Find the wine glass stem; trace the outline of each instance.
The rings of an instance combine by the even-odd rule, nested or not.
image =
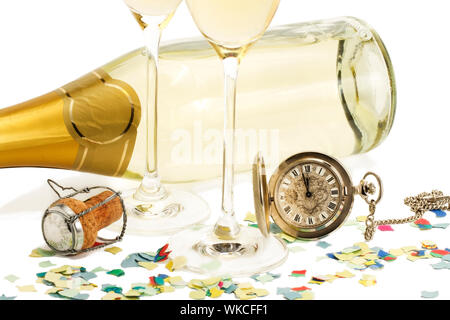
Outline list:
[[[146,141],[146,164],[144,177],[138,190],[135,197],[141,200],[158,200],[163,198],[168,194],[162,185],[158,174],[157,155],[158,123],[158,88],[159,54],[159,49],[162,30],[159,24],[155,22],[154,24],[148,24],[144,31],[145,44],[147,57],[146,80],[147,78],[146,99],[146,105],[145,118],[147,130]]]
[[[236,237],[240,230],[239,225],[234,216],[234,195],[233,191],[234,185],[235,142],[236,114],[236,89],[239,64],[239,60],[236,56],[227,57],[223,60],[225,81],[224,91],[225,91],[224,126],[223,160],[222,191],[222,216],[216,224],[215,231],[216,235],[221,238],[227,238],[231,239]]]

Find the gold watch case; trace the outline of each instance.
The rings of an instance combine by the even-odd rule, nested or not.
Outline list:
[[[270,227],[269,214],[275,222],[287,235],[306,240],[313,240],[323,238],[343,225],[352,208],[356,191],[349,174],[341,164],[335,159],[322,153],[310,152],[297,154],[282,162],[270,179],[268,185],[265,169],[264,160],[261,154],[257,155],[253,167],[253,181],[255,212],[260,230],[265,236],[269,234]],[[304,218],[305,214],[287,213],[280,204],[283,192],[283,178],[303,165],[318,169],[323,168],[328,175],[322,179],[335,179],[333,191],[335,195],[327,195],[324,190],[317,189],[321,196],[320,201],[327,197],[323,202],[333,199],[328,205],[332,207],[331,202],[336,205],[333,213],[326,211],[318,215],[330,215],[325,219],[310,226],[306,226],[288,218],[294,214],[296,219],[299,214]],[[292,193],[303,194],[306,187],[310,196],[314,198],[309,190],[310,180],[305,181],[305,176],[302,172],[302,177],[296,177],[299,181],[293,180],[297,187],[291,186]],[[325,181],[320,181],[320,177],[310,177],[315,179],[316,184],[320,184],[328,190]],[[303,201],[314,203],[314,199],[303,199]],[[296,203],[302,206],[302,201],[296,198]],[[309,215],[305,221],[311,222]],[[316,207],[312,210],[325,210]]]

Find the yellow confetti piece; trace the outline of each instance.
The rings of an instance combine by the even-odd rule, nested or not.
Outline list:
[[[45,280],[53,283],[58,280],[62,277],[60,274],[52,272],[52,271],[46,273],[44,278]]]
[[[189,281],[188,286],[190,288],[195,289],[199,289],[203,288],[203,282],[201,280],[195,279],[193,279]]]
[[[44,293],[49,294],[53,294],[63,290],[65,289],[61,288],[54,287],[49,289]]]
[[[204,285],[205,286],[210,286],[218,284],[221,280],[221,278],[219,277],[211,277],[213,278],[209,278],[202,281],[202,282]]]
[[[140,297],[141,295],[142,294],[138,291],[134,290],[129,290],[128,292],[123,295],[126,297]]]
[[[106,294],[106,295],[101,298],[101,300],[120,300],[124,297],[123,296],[112,291],[111,291]]]
[[[248,300],[253,299],[257,297],[255,293],[250,289],[241,289],[239,288],[234,291],[236,297],[241,300]]]
[[[366,261],[364,264],[364,265],[369,266],[374,265],[377,263],[373,260],[369,260],[371,261]]]
[[[187,258],[183,256],[179,256],[175,258],[167,263],[165,267],[171,272],[182,269],[187,263]]]
[[[290,243],[292,243],[296,241],[296,238],[293,237],[284,233],[280,233],[279,236],[284,240]]]
[[[254,291],[258,298],[259,297],[264,297],[268,295],[269,295],[269,291],[265,289],[255,289]]]
[[[406,253],[408,253],[412,251],[417,250],[417,247],[415,246],[407,246],[400,248]]]
[[[253,289],[253,285],[249,283],[240,283],[239,285],[238,283],[238,288],[244,290],[248,290]]]
[[[192,299],[198,300],[202,300],[205,299],[206,295],[205,291],[201,290],[195,290],[190,292],[189,297]]]
[[[246,221],[254,223],[257,223],[256,216],[257,215],[250,213],[252,212],[248,212],[246,215],[245,219],[243,220]]]
[[[26,285],[24,286],[16,286],[20,292],[37,292],[37,291],[34,286],[35,285]]]
[[[108,252],[114,255],[115,255],[120,252],[122,251],[122,249],[118,247],[114,246],[115,247],[112,247],[104,249],[104,251]]]
[[[225,291],[218,289],[220,288],[214,287],[210,289],[211,298],[217,298],[221,296],[224,292]]]
[[[359,280],[359,283],[366,287],[374,286],[377,283],[376,280],[375,276],[364,274],[366,275],[363,275],[361,280]]]
[[[397,257],[398,257],[404,254],[405,252],[401,249],[391,249],[390,251],[389,249],[389,254],[393,255]]]
[[[175,288],[170,286],[158,286],[157,288],[159,289],[161,293],[167,293],[174,292],[175,290]]]
[[[336,276],[343,278],[351,278],[355,276],[354,274],[347,270],[344,271],[336,273]]]
[[[91,291],[93,290],[98,286],[91,284],[87,285],[83,285],[79,287],[79,290],[82,291]]]
[[[69,289],[72,288],[72,281],[70,280],[56,280],[55,279],[54,284],[56,287],[65,288]]]
[[[302,297],[300,298],[294,299],[297,300],[313,300],[314,298],[314,293],[308,290],[306,291],[304,291],[301,293]]]
[[[366,263],[368,261],[364,258],[360,257],[356,257],[354,258],[350,261],[350,262],[357,265],[362,265]]]
[[[153,270],[159,266],[156,263],[152,262],[138,262],[138,265],[146,269],[151,271],[152,270]]]
[[[359,222],[365,222],[367,220],[367,216],[359,216],[355,219]]]

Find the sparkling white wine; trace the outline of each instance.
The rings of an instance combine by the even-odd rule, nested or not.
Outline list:
[[[387,136],[392,126],[396,105],[395,82],[391,63],[385,48],[377,33],[364,23],[354,18],[342,18],[331,20],[290,25],[276,28],[268,32],[255,45],[242,62],[238,84],[237,137],[237,171],[249,171],[254,157],[260,149],[264,153],[268,170],[277,166],[281,160],[301,151],[319,151],[338,157],[369,151],[380,144]],[[32,166],[55,167],[111,175],[139,178],[144,171],[146,146],[145,139],[146,128],[140,124],[140,105],[145,93],[145,57],[142,49],[138,49],[51,93],[13,107],[0,109],[0,167]],[[186,182],[221,176],[223,112],[223,85],[221,61],[204,39],[186,39],[163,45],[161,49],[160,64],[158,161],[160,174],[166,182]]]
[[[279,0],[187,0],[190,11],[199,29],[208,40],[217,46],[229,49],[244,47],[256,40],[265,32],[272,19],[279,5]]]
[[[177,8],[181,1],[182,0],[123,0],[128,6],[131,10],[139,14],[151,16],[167,16],[173,13]]]

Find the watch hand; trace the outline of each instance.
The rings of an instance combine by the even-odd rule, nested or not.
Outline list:
[[[309,199],[312,195],[312,194],[309,189],[309,183],[310,179],[305,177],[304,173],[302,173],[303,181],[305,185],[307,191],[306,195]]]

